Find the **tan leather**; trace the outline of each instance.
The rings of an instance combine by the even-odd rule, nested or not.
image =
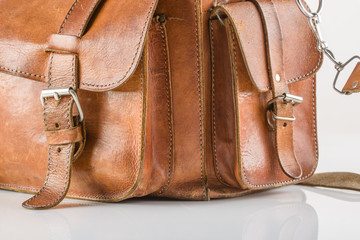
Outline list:
[[[24,208],[37,209],[44,209],[53,207],[60,203],[68,191],[70,184],[71,172],[75,151],[75,141],[65,143],[60,141],[58,142],[49,142],[48,155],[48,167],[46,180],[41,190],[33,197],[23,203]],[[70,129],[75,127],[72,109],[74,103],[72,96],[65,96],[56,101],[55,98],[45,99],[43,115],[46,131],[61,131]],[[52,53],[51,60],[49,64],[49,88],[53,89],[71,87],[76,90],[77,82],[77,75],[78,61],[76,56],[65,54]]]
[[[53,207],[59,204],[66,195],[69,189],[71,178],[72,163],[81,153],[84,147],[85,139],[82,135],[83,131],[83,122],[77,123],[76,118],[73,114],[74,96],[70,95],[56,99],[55,97],[45,98],[44,103],[43,117],[49,145],[48,156],[48,167],[46,180],[41,190],[33,197],[23,203],[24,208],[37,209],[44,209]],[[84,32],[86,27],[100,0],[77,0],[70,9],[58,31],[58,35],[50,40],[50,47],[45,50],[50,53],[50,60],[48,68],[48,79],[49,89],[62,89],[70,88],[75,91],[78,89],[78,58],[76,49],[80,38]],[[82,145],[76,149],[75,143],[80,143]],[[61,44],[57,44],[61,39],[65,39]]]
[[[261,16],[262,16],[263,26],[266,44],[267,59],[267,63],[269,71],[269,76],[273,97],[275,98],[285,94],[289,94],[289,89],[286,82],[284,67],[284,57],[283,36],[279,17],[277,13],[278,11],[272,1],[266,0],[258,0],[254,2],[257,6]],[[293,122],[285,120],[275,120],[274,126],[275,130],[275,141],[277,157],[284,172],[292,178],[301,178],[303,173],[298,161],[295,155],[293,141]],[[289,118],[293,118],[293,105],[290,103],[284,103],[281,101],[276,101],[274,104],[274,114],[281,117]]]
[[[78,46],[79,48],[80,39],[79,37],[71,35],[53,34],[50,39],[47,48],[44,50],[47,52],[56,52],[60,53],[77,54],[79,51]]]
[[[79,26],[69,26],[60,32],[63,34],[76,36],[87,30],[80,43],[78,55],[82,62],[79,71],[79,88],[96,91],[113,89],[126,81],[135,71],[141,58],[149,26],[158,0],[133,1],[123,0],[106,0],[99,6],[99,10],[96,14],[96,21],[90,22],[90,29],[81,28],[83,22],[79,22]],[[1,9],[12,9],[0,12],[0,19],[3,19],[1,30],[0,47],[0,70],[15,75],[40,81],[47,82],[46,70],[50,55],[43,51],[52,35],[57,33],[65,18],[69,21],[82,21],[86,15],[91,13],[88,9],[93,1],[58,0],[46,1],[33,1],[25,3],[21,0],[6,0],[1,2]],[[105,61],[98,61],[94,64],[94,59],[102,59]],[[69,11],[75,5],[75,10]],[[31,60],[27,57],[31,55]]]
[[[81,142],[83,139],[83,128],[82,126],[78,126],[73,128],[63,130],[47,131],[46,132],[46,136],[48,144],[52,145],[61,144],[65,144],[77,142]]]
[[[198,200],[240,196],[260,190],[302,182],[312,176],[316,168],[318,155],[316,128],[316,74],[323,59],[316,47],[316,41],[306,20],[292,0],[262,0],[258,9],[254,2],[230,0],[226,4],[214,8],[215,0],[132,0],[108,0],[100,2],[93,0],[70,0],[34,1],[2,0],[0,16],[3,20],[0,26],[0,119],[0,135],[7,139],[0,146],[0,188],[33,193],[41,192],[24,204],[29,208],[48,208],[60,203],[63,197],[112,202],[134,197],[151,196]],[[267,101],[284,92],[302,96],[303,103],[295,107],[279,103],[275,111],[280,116],[296,116],[296,121],[284,130],[282,121],[277,122],[277,136],[267,125],[265,116]],[[77,111],[71,96],[61,96],[59,103],[53,98],[45,98],[45,132],[42,120],[42,109],[39,98],[42,89],[46,89],[49,82],[49,88],[72,88],[76,90],[85,116],[86,125],[80,125]],[[274,73],[280,73],[282,81],[278,84],[274,78]],[[304,175],[297,179],[300,166]]]
[[[360,91],[360,62],[358,62],[344,87],[342,91],[344,92],[353,93]]]
[[[244,49],[239,40],[243,30],[240,23],[249,18],[256,23],[262,22],[261,13],[251,1],[243,3],[233,3],[215,8],[211,23],[214,27],[212,36],[213,64],[213,147],[215,166],[217,173],[217,178],[226,185],[235,186],[241,186],[251,189],[260,189],[297,182],[310,177],[316,168],[317,156],[315,93],[315,80],[314,76],[299,82],[290,82],[282,80],[279,84],[275,79],[276,72],[285,79],[286,70],[282,69],[282,55],[278,56],[283,50],[282,46],[287,45],[286,38],[283,38],[283,43],[277,38],[264,44],[268,60],[270,69],[281,69],[270,71],[270,76],[266,79],[272,79],[273,85],[278,84],[265,92],[257,87],[246,64]],[[274,97],[286,92],[304,97],[304,102],[292,110],[291,104],[283,105],[280,101],[280,107],[285,108],[280,116],[297,118],[294,124],[292,133],[290,122],[286,122],[287,126],[285,132],[283,126],[284,122],[278,121],[276,128],[277,133],[272,132],[267,125],[265,115],[267,102]],[[262,27],[253,29],[254,35],[264,35],[260,38],[266,40],[266,29],[275,36],[281,36],[279,27],[271,25],[278,24],[273,22]],[[287,160],[296,169],[298,160],[303,171],[303,178],[296,179],[301,171],[293,172],[294,177],[288,178],[289,173],[285,171],[283,166],[288,166]],[[301,18],[304,18],[297,10],[296,2],[290,8],[286,9]],[[282,158],[285,163],[275,163],[279,158],[276,152],[277,148],[280,153],[291,154]],[[225,27],[221,24],[216,15],[222,16]],[[224,36],[227,36],[228,44],[224,45]],[[288,23],[280,21],[281,28]],[[281,8],[276,11],[282,16]],[[303,22],[307,27],[306,18]],[[275,54],[274,59],[269,55]],[[230,62],[223,61],[229,58]],[[273,13],[274,9],[268,13]]]

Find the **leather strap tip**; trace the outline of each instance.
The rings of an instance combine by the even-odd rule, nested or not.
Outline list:
[[[289,167],[289,165],[287,168],[283,167],[283,170],[285,174],[289,177],[293,179],[299,179],[303,177],[303,172],[301,167],[299,166],[293,166]]]
[[[63,198],[53,203],[49,204],[43,204],[35,203],[39,201],[36,201],[36,197],[37,198],[35,195],[34,197],[22,203],[22,207],[26,209],[33,210],[44,210],[52,208],[58,205],[63,199]]]

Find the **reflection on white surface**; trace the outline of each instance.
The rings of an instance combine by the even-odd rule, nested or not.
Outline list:
[[[210,239],[274,240],[304,239],[308,240],[317,239],[318,233],[318,216],[313,207],[306,203],[306,196],[300,187],[292,187],[269,191],[240,198],[221,200],[215,200],[208,202],[178,201],[143,199],[131,200],[114,204],[95,203],[72,200],[65,200],[59,208],[43,211],[31,211],[20,208],[20,204],[28,195],[4,191],[0,191],[0,224],[1,236],[7,236],[3,239],[43,239],[60,240],[73,239]]]

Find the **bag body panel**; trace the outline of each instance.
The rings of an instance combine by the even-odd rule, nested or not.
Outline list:
[[[68,197],[100,201],[118,201],[132,197],[152,196],[182,199],[199,200],[240,196],[265,189],[297,183],[311,176],[316,168],[318,155],[316,129],[315,73],[318,68],[302,77],[296,75],[305,73],[317,58],[321,65],[322,57],[312,50],[315,43],[309,34],[303,40],[312,46],[296,56],[298,62],[294,64],[292,57],[294,39],[287,40],[286,62],[296,68],[289,71],[295,81],[288,81],[290,92],[304,97],[304,102],[295,109],[296,122],[294,128],[295,149],[306,177],[294,181],[284,174],[277,160],[273,134],[268,130],[265,115],[267,101],[271,99],[267,80],[255,78],[254,69],[245,62],[257,60],[252,53],[251,59],[243,52],[250,50],[239,36],[238,22],[225,19],[226,28],[210,13],[216,0],[173,0],[147,1],[138,4],[140,8],[138,15],[134,14],[137,4],[127,2],[128,13],[122,16],[108,14],[118,9],[115,1],[110,0],[100,6],[90,24],[80,46],[80,83],[79,98],[84,109],[87,134],[86,147],[80,158],[75,161]],[[29,44],[33,49],[28,58],[17,61],[16,56],[10,61],[20,72],[13,72],[3,69],[0,73],[1,94],[4,124],[0,129],[0,134],[10,140],[0,146],[1,157],[0,188],[29,192],[38,192],[46,176],[47,144],[43,126],[41,105],[38,99],[42,89],[46,88],[48,56],[42,52],[46,47],[45,35],[57,30],[49,27],[41,38],[43,42]],[[71,5],[69,0],[62,8],[55,23],[64,18],[63,11]],[[122,19],[132,14],[135,19],[131,24]],[[283,4],[276,0],[283,13],[290,0]],[[245,3],[233,0],[222,3],[227,5]],[[285,21],[290,15],[283,14],[280,21]],[[32,59],[41,59],[35,68]],[[18,93],[14,89],[26,89],[25,93]],[[13,119],[26,119],[25,123]],[[264,31],[254,26],[255,31]],[[5,59],[5,55],[0,55],[0,60]],[[159,16],[166,16],[160,22]],[[308,51],[314,56],[307,56]]]
[[[148,30],[157,4],[157,0],[134,1],[118,0],[108,0],[102,2],[98,7],[88,26],[87,30],[77,47],[77,54],[81,62],[81,67],[79,71],[79,88],[94,91],[103,91],[113,89],[125,82],[135,71],[141,59]],[[54,0],[46,2],[40,1],[30,1],[26,2],[20,1],[6,0],[1,3],[1,9],[12,9],[0,12],[0,18],[5,20],[2,25],[0,33],[0,71],[38,81],[48,82],[47,70],[50,54],[44,50],[49,46],[53,34],[57,34],[61,26],[76,13],[72,12],[77,3],[71,0],[61,1]]]
[[[205,157],[204,153],[205,149],[205,139],[204,130],[205,126],[204,117],[204,91],[203,74],[201,70],[202,59],[201,54],[201,44],[200,39],[201,35],[200,24],[201,11],[199,1],[195,0],[187,0],[181,1],[171,0],[159,1],[159,4],[155,14],[164,14],[166,17],[166,23],[169,45],[169,52],[172,86],[173,90],[173,97],[174,145],[174,171],[169,188],[165,192],[158,196],[173,198],[199,200],[207,199],[206,192],[206,180]]]

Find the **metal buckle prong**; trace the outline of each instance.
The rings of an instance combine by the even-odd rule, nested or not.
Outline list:
[[[302,97],[290,94],[285,93],[281,95],[276,97],[268,102],[268,108],[272,106],[271,105],[280,100],[282,100],[286,105],[286,103],[290,103],[294,105],[295,106],[301,103],[302,103],[303,99]]]
[[[45,103],[43,99],[52,97],[57,101],[59,101],[62,96],[72,96],[79,113],[80,119],[79,121],[82,122],[84,118],[84,115],[81,106],[80,102],[76,93],[74,89],[70,88],[65,88],[61,89],[50,89],[42,90],[40,97],[41,103],[43,107]]]

